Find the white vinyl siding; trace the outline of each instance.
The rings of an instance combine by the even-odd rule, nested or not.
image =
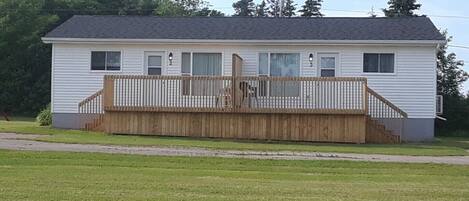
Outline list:
[[[222,74],[227,76],[231,75],[232,54],[236,53],[243,58],[243,76],[258,76],[259,70],[259,53],[266,52],[289,53],[300,53],[300,77],[318,77],[318,54],[330,53],[338,55],[338,65],[335,73],[337,77],[367,77],[369,86],[408,113],[410,118],[435,118],[436,90],[436,58],[434,46],[413,47],[409,46],[382,46],[338,45],[330,46],[322,45],[300,46],[287,46],[221,45],[175,45],[109,45],[87,44],[54,44],[53,51],[52,93],[53,113],[76,113],[79,102],[102,88],[104,74],[144,74],[144,52],[164,52],[164,56],[173,53],[174,57],[171,65],[165,60],[165,75],[182,75],[182,52],[222,53]],[[395,53],[395,66],[394,73],[382,74],[363,73],[363,53],[391,53]],[[121,51],[121,70],[116,72],[100,72],[90,71],[91,51]],[[309,54],[313,54],[313,64],[312,68],[309,59]]]

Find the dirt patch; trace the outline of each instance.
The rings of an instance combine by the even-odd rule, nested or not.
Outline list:
[[[213,150],[197,148],[158,147],[138,147],[116,146],[104,145],[82,144],[76,144],[54,143],[34,141],[35,138],[41,137],[41,135],[28,135],[5,133],[0,133],[0,149],[15,150],[40,151],[54,151],[77,152],[109,153],[120,154],[152,155],[159,156],[179,156],[202,157],[248,158],[253,159],[284,160],[341,160],[360,161],[383,162],[423,163],[455,164],[464,165],[469,165],[469,156],[440,156],[436,157],[428,156],[400,156],[388,155],[366,154],[333,153],[311,152],[290,152],[286,151],[276,152],[250,151],[222,150]]]

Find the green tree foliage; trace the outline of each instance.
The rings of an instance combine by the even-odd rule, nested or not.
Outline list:
[[[282,16],[287,17],[291,17],[296,15],[295,11],[296,9],[296,4],[292,1],[294,0],[285,0],[285,4],[282,10]]]
[[[415,0],[389,0],[388,2],[389,8],[385,9],[383,9],[383,13],[384,12],[386,17],[392,17],[411,16],[417,16],[414,12],[415,10],[419,10],[421,6],[421,4],[417,4]]]
[[[50,102],[51,46],[41,42],[41,37],[58,25],[76,14],[109,15],[148,15],[171,16],[220,16],[224,13],[210,9],[208,3],[202,0],[0,0],[0,101],[0,113],[4,112],[18,114],[35,114]]]
[[[263,1],[258,5],[256,7],[256,15],[254,16],[261,17],[267,17],[268,15],[268,11],[266,7],[266,3],[265,0],[261,0]]]
[[[447,38],[447,43],[439,46],[437,54],[437,93],[444,96],[444,114],[443,116],[447,118],[447,121],[440,125],[440,129],[444,131],[439,134],[447,135],[460,130],[469,130],[469,118],[466,117],[469,113],[469,97],[464,96],[460,91],[462,85],[469,77],[468,73],[462,69],[464,62],[457,60],[456,54],[447,52],[448,45],[451,41],[453,37],[447,37],[447,32],[443,30],[442,34]]]
[[[235,11],[234,17],[235,16],[254,16],[255,12],[256,12],[256,8],[254,3],[253,0],[239,0],[232,5]]]
[[[465,62],[457,60],[455,53],[447,53],[448,43],[451,43],[452,37],[447,37],[447,31],[443,31],[442,33],[447,39],[447,43],[443,44],[438,47],[437,58],[437,71],[438,93],[442,95],[449,96],[462,96],[461,91],[460,93],[461,86],[469,77],[469,75],[462,68]]]
[[[0,110],[7,112],[13,112],[26,113],[32,111],[37,111],[44,107],[50,100],[50,47],[41,42],[41,37],[51,25],[57,20],[56,16],[42,13],[42,8],[44,5],[44,1],[36,0],[2,0],[0,3],[0,74]]]
[[[324,16],[320,11],[323,0],[306,0],[300,11],[299,9],[299,11],[303,17],[322,17]]]
[[[268,8],[268,16],[273,17],[280,17],[281,15],[281,0],[267,0]]]

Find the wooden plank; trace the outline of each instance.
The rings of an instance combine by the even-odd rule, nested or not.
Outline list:
[[[178,113],[132,112],[108,112],[105,117],[106,133],[149,135],[180,136],[220,138],[238,139],[281,140],[294,141],[327,142],[364,143],[365,135],[368,128],[365,119],[363,115],[345,115],[289,114],[250,114],[228,113],[212,114],[214,113]]]

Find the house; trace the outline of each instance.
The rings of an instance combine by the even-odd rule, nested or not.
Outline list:
[[[378,142],[423,141],[433,139],[436,113],[436,51],[439,44],[444,43],[445,39],[428,17],[376,18],[254,18],[232,17],[164,17],[142,16],[74,16],[46,35],[42,41],[52,44],[52,101],[53,127],[99,129],[111,133],[282,140],[365,143]]]

